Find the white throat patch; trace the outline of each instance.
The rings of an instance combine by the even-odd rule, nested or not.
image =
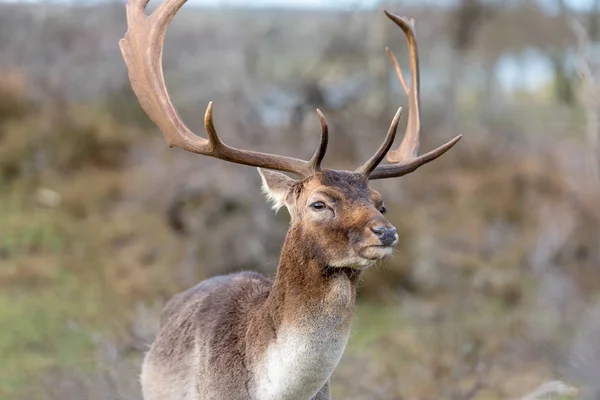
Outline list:
[[[257,375],[256,388],[253,398],[257,400],[307,400],[312,398],[328,380],[341,358],[348,340],[350,328],[342,332],[334,327],[331,331],[322,327],[311,331],[287,326],[281,328],[275,342],[269,345],[264,355],[263,361],[259,366]]]

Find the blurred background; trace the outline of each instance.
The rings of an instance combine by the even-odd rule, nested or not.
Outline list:
[[[442,1],[276,0],[190,0],[173,20],[165,42],[164,73],[175,104],[189,127],[204,135],[202,120],[207,102],[214,100],[216,126],[226,142],[238,147],[308,158],[316,147],[320,130],[314,109],[321,108],[330,122],[331,142],[325,165],[351,170],[368,158],[382,141],[396,107],[408,104],[383,49],[389,45],[408,74],[407,43],[401,31],[380,10],[415,18],[421,58],[423,125],[422,151],[430,150],[460,133],[465,138],[447,154],[404,178],[377,182],[401,239],[395,259],[368,271],[361,285],[352,338],[331,383],[336,399],[518,399],[542,384],[560,380],[579,388],[582,399],[600,399],[600,191],[599,176],[600,0],[446,0]],[[0,2],[0,399],[140,399],[138,379],[141,358],[152,341],[161,307],[172,295],[210,276],[251,268],[274,276],[288,221],[285,210],[274,216],[261,194],[256,170],[167,148],[157,128],[146,118],[131,90],[117,43],[126,30],[123,1]]]

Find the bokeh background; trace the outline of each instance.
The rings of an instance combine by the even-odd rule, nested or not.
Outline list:
[[[464,140],[440,159],[401,179],[374,182],[383,195],[401,238],[395,258],[367,272],[361,285],[352,338],[331,383],[337,399],[519,399],[540,385],[560,380],[579,389],[581,399],[600,399],[600,207],[599,158],[600,0],[594,0],[300,1],[189,1],[175,18],[165,40],[164,71],[175,104],[188,125],[203,135],[202,119],[207,101],[214,100],[216,126],[225,141],[238,147],[308,158],[318,142],[319,126],[314,109],[320,107],[330,122],[331,141],[326,166],[351,170],[368,158],[382,140],[396,108],[407,102],[383,49],[389,45],[408,74],[408,55],[404,34],[380,12],[384,8],[415,19],[420,47],[423,119],[423,150],[428,151],[460,133]],[[140,399],[138,376],[141,359],[156,331],[160,308],[172,295],[209,276],[250,268],[273,276],[289,218],[284,210],[275,216],[261,196],[256,170],[167,148],[157,128],[145,116],[132,93],[117,43],[126,30],[123,2],[0,2],[0,399]]]

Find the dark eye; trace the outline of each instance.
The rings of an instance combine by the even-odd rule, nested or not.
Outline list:
[[[323,210],[327,207],[326,206],[323,202],[319,201],[318,201],[311,204],[310,207],[318,211]]]
[[[381,206],[380,208],[380,212],[383,214],[385,214],[387,212],[387,208],[385,206]]]

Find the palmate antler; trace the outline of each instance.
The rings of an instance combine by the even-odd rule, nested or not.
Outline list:
[[[208,139],[196,135],[183,123],[171,101],[165,84],[162,66],[162,58],[164,39],[169,24],[177,12],[187,0],[165,0],[150,16],[144,13],[149,0],[128,0],[126,6],[128,30],[119,44],[129,73],[129,78],[133,89],[143,109],[162,132],[169,146],[175,146],[191,152],[216,158],[231,162],[293,173],[304,178],[312,175],[321,170],[321,164],[326,152],[328,141],[328,129],[326,120],[321,112],[317,110],[322,129],[320,143],[311,160],[307,161],[289,157],[239,149],[227,145],[219,137],[213,122],[212,109],[212,102],[207,106],[204,122]],[[372,179],[377,179],[400,176],[413,171],[420,166],[440,156],[459,140],[459,136],[438,149],[418,157],[420,122],[418,59],[416,43],[412,26],[404,18],[398,17],[386,11],[386,15],[402,28],[407,36],[411,55],[411,87],[409,93],[409,121],[405,137],[399,149],[388,153],[388,160],[397,164],[378,166],[390,149],[394,139],[400,115],[400,108],[390,126],[385,141],[373,157],[357,171]]]
[[[390,49],[386,50],[394,66],[396,73],[404,91],[409,99],[409,111],[408,122],[404,138],[400,146],[396,149],[373,158],[363,166],[356,171],[366,173],[371,180],[389,178],[402,176],[414,171],[419,167],[439,157],[452,147],[461,139],[461,134],[438,148],[420,156],[418,155],[420,144],[421,121],[420,98],[420,76],[418,50],[414,28],[414,20],[408,20],[407,18],[398,16],[386,10],[384,14],[402,29],[407,38],[410,56],[410,69],[411,73],[410,88],[406,83],[402,72],[396,59]],[[386,153],[388,161],[394,164],[374,166],[369,163],[376,158],[381,160]],[[385,149],[381,147],[376,155]]]

